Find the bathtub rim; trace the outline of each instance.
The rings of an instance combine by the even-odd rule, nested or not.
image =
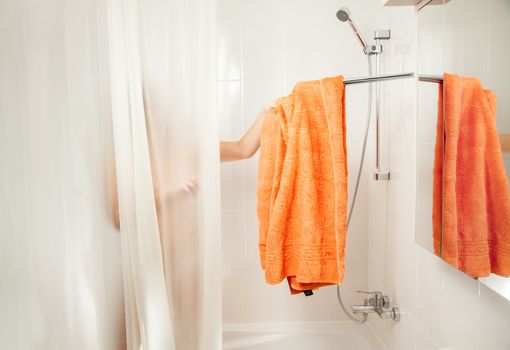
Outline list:
[[[387,348],[368,322],[361,325],[345,320],[341,321],[320,321],[298,322],[279,322],[245,323],[223,323],[222,333],[234,333],[275,334],[281,333],[290,334],[332,334],[356,336],[365,340],[377,346],[382,350],[389,350]]]

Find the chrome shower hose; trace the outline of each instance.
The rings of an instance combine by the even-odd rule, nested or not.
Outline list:
[[[364,134],[364,138],[358,173],[357,176],[355,187],[351,204],[348,214],[346,229],[348,232],[352,216],[354,209],[357,196],[358,192],[359,185],[362,174],[365,156],[369,130],[371,122],[372,100],[372,82],[368,86],[368,108],[367,112],[366,125]],[[363,314],[362,319],[355,318],[347,309],[344,305],[341,296],[340,285],[337,285],[337,298],[340,305],[343,310],[348,317],[354,322],[360,324],[365,323],[367,319],[367,313]],[[368,63],[368,73],[371,77],[372,73],[372,64],[370,55],[367,55]]]

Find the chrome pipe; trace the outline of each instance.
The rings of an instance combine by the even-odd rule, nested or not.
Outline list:
[[[380,151],[381,141],[381,137],[380,132],[381,128],[380,105],[380,85],[377,81],[375,84],[375,93],[376,105],[375,107],[376,125],[376,174],[380,173],[381,169],[380,168],[380,157],[381,149]],[[375,74],[377,77],[380,73],[380,54],[377,54],[375,58]],[[380,46],[380,41],[378,38],[376,41],[376,45]]]

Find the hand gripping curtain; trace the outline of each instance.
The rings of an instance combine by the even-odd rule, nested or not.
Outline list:
[[[221,295],[219,205],[219,161],[215,97],[214,22],[214,2],[210,0],[108,0],[111,68],[112,107],[122,244],[128,349],[138,349],[221,350]]]

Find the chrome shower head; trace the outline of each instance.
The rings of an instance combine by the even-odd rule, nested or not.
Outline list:
[[[350,17],[350,12],[348,8],[344,7],[343,7],[338,10],[336,15],[339,20],[343,22],[347,21]]]
[[[344,6],[337,11],[336,15],[338,19],[342,22],[348,22],[361,45],[364,53],[367,54],[367,44],[362,35],[357,28],[351,19],[350,10]]]

